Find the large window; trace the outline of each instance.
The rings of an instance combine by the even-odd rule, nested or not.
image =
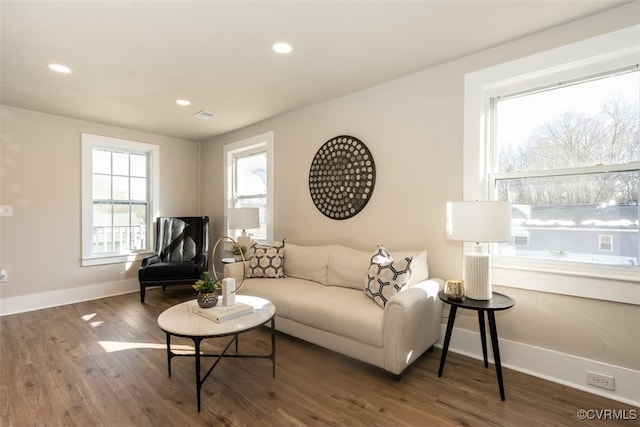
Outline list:
[[[154,165],[157,165],[158,150],[156,146],[100,136],[82,134],[83,150],[83,265],[99,264],[129,260],[132,255],[149,252],[151,247],[151,225],[153,221],[154,204],[156,200],[154,188],[155,176]]]
[[[640,304],[639,229],[638,191],[640,184],[640,78],[638,37],[640,25],[627,28],[471,73],[465,75],[464,172],[463,199],[468,200],[510,200],[513,205],[512,241],[492,247],[495,284],[630,303]]]
[[[260,242],[266,243],[272,241],[272,196],[273,170],[272,166],[273,158],[273,133],[268,133],[230,144],[225,146],[226,178],[226,192],[227,208],[252,207],[259,207],[260,228],[247,230],[251,239]],[[238,235],[239,230],[228,230],[230,236]]]
[[[635,65],[633,70],[615,71],[607,74],[520,93],[493,97],[491,101],[491,150],[492,158],[490,186],[498,200],[510,200],[513,205],[512,243],[498,246],[498,253],[505,256],[539,259],[547,259],[619,266],[638,266],[639,243],[638,236],[638,193],[640,173],[640,73]],[[523,235],[528,237],[527,247],[518,245]]]

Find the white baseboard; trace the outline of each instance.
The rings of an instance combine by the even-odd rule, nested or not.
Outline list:
[[[139,284],[136,278],[126,280],[109,282],[47,292],[43,293],[3,298],[0,299],[0,316],[8,315],[64,305],[107,297],[139,291]]]
[[[605,363],[526,344],[499,338],[500,353],[502,366],[511,369],[624,403],[635,406],[640,406],[640,371],[633,370]],[[454,327],[449,347],[449,351],[462,354],[479,360],[483,359],[480,337],[480,333]],[[586,384],[586,371],[590,371],[615,377],[615,390],[611,391]],[[441,325],[441,339],[435,346],[442,348],[446,331],[446,325]],[[493,362],[493,358],[490,337],[486,336],[489,361]],[[505,391],[508,399],[509,387],[505,383]]]

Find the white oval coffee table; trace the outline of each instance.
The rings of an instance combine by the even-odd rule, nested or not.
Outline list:
[[[275,376],[275,306],[269,301],[263,298],[243,295],[236,295],[236,302],[253,306],[253,312],[218,323],[196,313],[199,308],[195,299],[178,304],[167,309],[160,314],[157,321],[160,328],[166,333],[168,368],[168,374],[171,378],[171,358],[176,357],[195,357],[195,363],[198,413],[200,412],[201,392],[202,385],[212,371],[224,357],[243,358],[271,358],[273,370],[273,378]],[[238,354],[238,335],[263,326],[270,322],[271,332],[271,353],[267,355],[250,355]],[[233,337],[219,354],[201,354],[200,347],[202,340],[209,338],[220,338],[229,336]],[[192,339],[195,347],[194,353],[174,353],[171,349],[170,340],[172,336]],[[201,357],[215,357],[216,360],[204,376],[200,375]],[[227,354],[227,350],[234,342],[237,351],[233,354]]]

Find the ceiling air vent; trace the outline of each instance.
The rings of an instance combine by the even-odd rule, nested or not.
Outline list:
[[[192,115],[192,117],[199,119],[206,120],[212,118],[214,115],[214,113],[209,112],[202,110]]]

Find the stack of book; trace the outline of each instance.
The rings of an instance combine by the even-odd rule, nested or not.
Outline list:
[[[236,303],[230,306],[219,305],[209,308],[193,307],[192,312],[210,320],[221,323],[227,320],[242,316],[253,312],[253,307],[249,305],[241,303]]]

